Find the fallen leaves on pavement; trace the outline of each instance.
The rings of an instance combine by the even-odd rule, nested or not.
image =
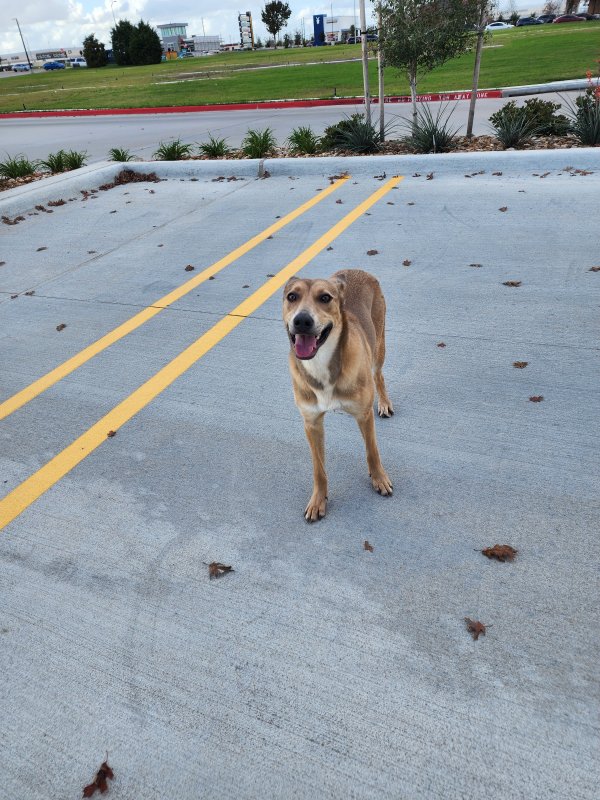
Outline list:
[[[513,367],[520,369],[521,369],[525,368],[528,364],[528,362],[524,361],[516,361],[514,362],[513,363]]]
[[[506,212],[508,209],[508,207],[506,206],[502,207],[501,206],[498,210],[502,212]]]
[[[540,395],[541,396],[530,396],[529,399],[532,402],[538,403],[544,400],[544,397]]]
[[[485,635],[487,626],[479,621],[473,620],[467,617],[464,618],[467,626],[467,629],[472,636],[474,640],[478,640],[480,635]]]
[[[495,559],[502,562],[513,561],[518,551],[509,545],[505,545],[495,544],[494,546],[481,550],[482,554],[489,559]]]
[[[410,266],[412,262],[408,259],[406,259],[402,262],[404,266]]]
[[[196,268],[193,265],[189,264],[185,267],[185,271],[192,271]]]
[[[234,571],[232,566],[225,565],[221,563],[217,562],[212,562],[208,564],[209,572],[209,579],[222,577],[223,575]]]
[[[83,797],[88,798],[94,795],[97,788],[101,793],[105,793],[109,789],[107,779],[114,779],[114,774],[106,759],[101,765],[95,776],[93,782],[83,788]]]
[[[367,253],[368,256],[372,256],[377,255],[379,251],[374,249],[370,250],[368,250]]]
[[[365,551],[373,552],[374,550],[373,546],[367,541],[369,540],[365,540],[363,546]]]
[[[517,287],[521,286],[522,281],[514,280],[504,281],[503,284],[504,286],[513,287]]]
[[[65,329],[68,326],[64,323],[60,323],[60,324],[56,326],[56,330],[59,332]]]

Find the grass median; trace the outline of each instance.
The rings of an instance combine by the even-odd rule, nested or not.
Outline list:
[[[218,54],[211,57],[180,60],[147,67],[75,69],[19,75],[0,81],[0,111],[145,107],[234,103],[293,98],[325,98],[363,95],[359,45]],[[544,25],[496,32],[487,41],[481,66],[480,89],[583,77],[588,68],[596,73],[600,54],[600,21],[570,25]],[[421,77],[418,89],[421,93],[468,89],[471,83],[474,57],[471,53],[457,58]],[[385,74],[385,94],[408,94],[408,82],[396,69],[387,68]],[[376,63],[372,59],[370,66],[372,91],[376,86]]]

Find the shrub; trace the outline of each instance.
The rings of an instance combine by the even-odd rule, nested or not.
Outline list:
[[[538,133],[542,135],[563,135],[569,131],[570,127],[570,120],[564,115],[555,113],[561,108],[561,104],[554,103],[536,98],[531,98],[526,100],[524,106],[527,115],[536,128]]]
[[[158,149],[153,154],[158,160],[173,161],[184,159],[189,156],[192,148],[191,144],[183,144],[179,138],[167,143],[160,142]]]
[[[208,142],[203,142],[199,144],[199,152],[203,155],[209,158],[221,158],[225,156],[229,153],[229,148],[224,138],[217,138],[210,134]]]
[[[352,125],[365,119],[363,114],[358,113],[343,119],[339,122],[327,127],[324,132],[321,138],[321,146],[322,150],[333,150],[344,147],[344,134],[351,129]]]
[[[568,103],[569,107],[571,126],[572,131],[581,144],[591,146],[600,144],[600,89],[596,86],[590,85],[583,95],[576,98],[575,105]]]
[[[245,155],[250,158],[265,158],[277,145],[273,132],[269,127],[262,131],[251,129],[248,131],[242,142],[242,149]]]
[[[504,148],[517,147],[521,146],[533,135],[537,132],[537,127],[528,114],[525,107],[517,107],[515,102],[511,101],[489,118],[495,133]]]
[[[412,148],[416,153],[443,153],[453,149],[458,129],[450,129],[449,123],[455,107],[449,113],[445,114],[447,106],[440,106],[434,119],[432,112],[427,104],[420,104],[417,110],[417,118],[415,122],[406,121],[405,125],[410,128],[410,133],[404,137],[404,142]]]
[[[66,170],[65,161],[66,152],[62,149],[54,153],[50,153],[45,160],[40,160],[40,165],[47,169],[53,174],[62,172]]]
[[[134,157],[129,150],[122,148],[111,148],[109,151],[109,160],[117,162],[127,162],[132,161]]]
[[[32,162],[23,155],[19,155],[12,157],[7,155],[7,160],[0,162],[0,178],[11,179],[25,177],[34,174],[38,165],[37,162]]]
[[[288,141],[289,147],[291,152],[298,155],[311,155],[317,153],[320,145],[320,139],[312,130],[309,126],[299,126],[298,128],[294,128],[290,134]]]
[[[341,132],[340,139],[342,148],[358,154],[371,154],[379,151],[383,140],[379,131],[373,124],[364,119],[355,119]]]
[[[70,150],[65,152],[64,153],[64,170],[72,170],[80,168],[86,165],[87,152],[79,152]]]

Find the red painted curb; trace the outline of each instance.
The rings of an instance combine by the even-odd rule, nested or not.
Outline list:
[[[0,113],[0,119],[8,119],[46,117],[62,117],[149,114],[155,114],[250,110],[289,108],[301,108],[331,106],[358,105],[362,103],[362,97],[344,98],[274,101],[266,101],[251,103],[224,104],[189,106],[132,108],[55,110],[43,111],[23,111]],[[416,98],[421,102],[470,100],[470,92],[448,92],[420,95]],[[476,92],[478,99],[502,97],[502,90],[484,90]],[[385,103],[411,103],[411,96],[385,96]],[[372,101],[377,104],[377,97]]]

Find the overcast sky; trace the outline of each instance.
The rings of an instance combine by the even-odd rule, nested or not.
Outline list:
[[[171,22],[188,22],[188,35],[203,35],[203,22],[205,34],[218,34],[226,41],[238,41],[237,14],[251,10],[256,35],[266,39],[266,31],[260,20],[260,12],[265,3],[251,0],[245,6],[241,0],[206,0],[202,3],[194,0],[85,0],[0,0],[0,53],[23,51],[14,17],[18,18],[28,48],[38,50],[43,48],[80,45],[84,37],[92,33],[110,47],[109,32],[114,23],[113,18],[125,18],[136,23],[141,17],[153,25]],[[345,5],[314,0],[310,6],[291,1],[292,14],[286,30],[291,34],[300,29],[303,18],[307,37],[312,34],[312,15],[322,13],[330,15],[359,15],[358,1],[344,0]],[[510,0],[501,0],[500,8],[508,7]],[[373,4],[366,0],[368,17]],[[513,1],[518,9],[526,0]],[[531,7],[544,4],[539,0]]]

